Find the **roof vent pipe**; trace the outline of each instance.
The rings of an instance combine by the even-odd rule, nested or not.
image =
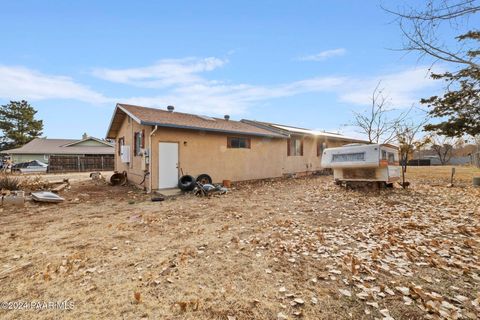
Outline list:
[[[169,112],[173,112],[174,110],[174,106],[170,105],[168,107],[167,105],[167,109]]]
[[[224,115],[224,118],[227,122],[230,118],[230,116],[228,115]]]

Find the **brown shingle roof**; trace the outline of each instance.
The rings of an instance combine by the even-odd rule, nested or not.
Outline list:
[[[0,153],[7,154],[76,154],[114,154],[114,145],[108,146],[109,145],[101,146],[66,146],[68,145],[81,140],[65,139],[55,139],[37,138],[19,148],[15,149],[1,151]]]
[[[117,104],[117,108],[111,123],[107,136],[109,138],[115,138],[124,116],[119,114],[123,111],[141,124],[146,125],[154,125],[166,127],[200,130],[218,132],[259,136],[284,138],[284,135],[277,133],[245,123],[238,121],[228,120],[178,112],[171,112],[154,108],[150,108],[125,104]]]

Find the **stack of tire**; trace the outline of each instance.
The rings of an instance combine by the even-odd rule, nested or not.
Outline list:
[[[207,174],[201,174],[196,178],[192,177],[194,176],[189,175],[185,175],[180,178],[178,184],[179,189],[183,191],[192,191],[195,187],[197,182],[203,184],[212,184],[212,180],[210,176]]]

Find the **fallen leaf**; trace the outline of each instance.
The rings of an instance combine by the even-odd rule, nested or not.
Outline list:
[[[349,297],[351,297],[351,292],[349,290],[343,289],[339,289],[339,292],[343,295]]]

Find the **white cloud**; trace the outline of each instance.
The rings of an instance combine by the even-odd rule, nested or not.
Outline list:
[[[27,99],[32,100],[57,99],[73,99],[90,103],[109,103],[111,100],[99,93],[83,85],[78,84],[68,77],[62,76],[46,75],[39,72],[28,69],[24,67],[4,66],[0,66],[0,98],[11,100]]]
[[[337,48],[335,49],[334,49],[322,51],[316,54],[303,56],[299,58],[299,60],[304,61],[323,61],[328,59],[332,57],[341,56],[345,55],[347,51],[343,48]]]
[[[281,84],[265,86],[246,84],[229,84],[199,78],[195,83],[180,83],[169,89],[167,93],[149,97],[134,97],[121,100],[130,103],[150,106],[161,107],[172,104],[177,106],[179,110],[187,112],[209,114],[242,114],[250,107],[260,102],[307,93],[313,93],[326,92],[336,94],[339,100],[354,106],[364,106],[370,104],[371,95],[376,85],[380,82],[385,94],[391,107],[396,108],[409,107],[413,103],[418,103],[420,97],[425,96],[426,90],[436,87],[440,84],[429,78],[429,69],[425,67],[420,67],[368,77],[317,77]]]
[[[205,81],[196,74],[203,72],[211,71],[222,66],[228,61],[213,57],[207,58],[163,59],[152,65],[145,67],[121,69],[110,69],[104,68],[94,69],[92,74],[97,77],[111,82],[127,84],[148,88],[163,88],[178,85],[193,84]]]
[[[439,82],[432,79],[428,76],[431,72],[430,68],[425,66],[421,66],[416,68],[412,68],[396,72],[364,78],[351,79],[345,83],[345,86],[339,94],[340,100],[351,104],[360,105],[366,105],[371,103],[371,96],[376,86],[380,83],[379,88],[383,89],[383,93],[388,99],[389,105],[395,108],[409,107],[413,104],[419,102],[419,98],[423,97],[422,93],[429,89],[439,86]],[[438,69],[434,71],[439,72],[442,70]]]
[[[122,69],[97,69],[94,74],[103,79],[116,83],[121,83],[136,87],[156,89],[152,95],[135,95],[108,97],[98,91],[76,82],[70,77],[45,74],[22,67],[0,66],[0,99],[27,99],[31,100],[52,99],[72,99],[94,104],[105,104],[112,105],[117,102],[121,102],[163,108],[167,105],[175,105],[179,111],[203,114],[220,115],[227,114],[240,115],[253,106],[269,100],[309,93],[325,92],[336,95],[338,99],[351,105],[368,105],[373,90],[379,81],[389,97],[393,107],[406,107],[422,98],[426,90],[439,84],[428,77],[428,67],[420,67],[368,77],[342,77],[334,76],[316,77],[272,85],[256,85],[245,83],[237,84],[204,78],[204,73],[222,67],[228,61],[215,58],[188,58],[163,60],[151,66]]]
[[[329,91],[343,83],[345,79],[337,77],[323,77],[313,78],[282,84],[267,86],[244,84],[233,84],[215,80],[206,79],[202,74],[225,65],[228,61],[213,57],[203,59],[197,58],[175,59],[162,60],[150,66],[121,69],[95,69],[93,75],[108,81],[146,88],[162,89],[163,94],[158,94],[154,96],[147,96],[125,97],[121,102],[158,107],[162,107],[172,104],[177,106],[179,110],[186,112],[216,114],[241,114],[254,103],[265,100],[290,96],[308,92]]]
[[[186,112],[217,115],[229,114],[234,115],[242,114],[255,103],[272,99],[297,95],[302,93],[313,92],[325,92],[330,91],[336,88],[344,82],[344,78],[326,77],[324,78],[314,78],[283,84],[272,86],[257,86],[245,84],[231,85],[224,84],[200,83],[190,85],[186,85],[175,88],[165,95],[160,95],[152,97],[133,97],[121,100],[122,102],[163,108],[167,105],[176,105],[180,111]]]

